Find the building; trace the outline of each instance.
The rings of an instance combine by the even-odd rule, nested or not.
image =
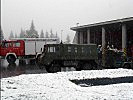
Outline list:
[[[71,30],[76,31],[76,33],[74,39],[74,43],[83,44],[85,44],[94,43],[98,45],[102,45],[102,48],[104,48],[108,45],[113,46],[113,47],[123,51],[130,55],[132,54],[129,54],[133,52],[132,50],[131,52],[131,47],[133,47],[133,17],[128,17],[130,18],[126,18],[114,20],[102,22],[91,24],[74,27],[71,27]]]

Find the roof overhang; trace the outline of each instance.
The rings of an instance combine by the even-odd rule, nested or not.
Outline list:
[[[93,27],[98,26],[102,26],[112,24],[118,23],[122,23],[126,22],[133,21],[133,17],[127,17],[129,18],[125,18],[114,20],[102,22],[91,24],[84,25],[75,27],[71,27],[70,29],[74,31],[80,30],[80,29]]]

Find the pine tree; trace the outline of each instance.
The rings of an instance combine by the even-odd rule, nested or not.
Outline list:
[[[71,39],[70,41],[70,36],[68,34],[66,38],[66,43],[70,43]]]
[[[3,32],[0,26],[0,40],[1,42],[4,38]]]
[[[14,37],[13,31],[12,30],[9,37],[9,39],[15,38]]]
[[[56,31],[56,36],[54,37],[58,38],[58,35]]]
[[[53,38],[54,36],[53,31],[52,33],[52,28],[50,31],[50,38]]]
[[[31,38],[38,38],[39,37],[38,33],[35,29],[35,28],[34,24],[33,19],[31,25],[30,30],[27,30],[26,33],[26,37]]]
[[[46,29],[45,37],[48,38],[49,38],[49,34]]]
[[[35,30],[35,28],[33,20],[32,19],[30,30]]]
[[[60,41],[60,39],[56,31],[55,39],[56,37],[57,39],[57,43],[61,42]]]
[[[16,33],[15,34],[15,38],[17,38],[18,37]]]
[[[42,29],[40,36],[40,38],[44,38],[44,33]]]
[[[24,38],[25,37],[25,33],[23,29],[21,27],[20,38]]]

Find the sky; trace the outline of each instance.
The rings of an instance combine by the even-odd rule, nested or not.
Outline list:
[[[4,35],[4,36],[7,40],[12,29],[13,33],[19,35],[20,33],[21,28],[27,31],[30,27],[32,19],[34,22],[35,28],[38,32],[39,35],[41,31],[43,28],[44,34],[47,30],[49,33],[52,28],[54,34],[57,32],[60,38],[61,36],[61,31],[63,36],[62,37],[64,42],[66,39],[67,34],[71,37],[71,41],[72,41],[75,34],[75,32],[69,29],[72,27],[75,27],[77,22],[79,25],[83,25],[95,23],[100,22],[117,19],[129,17],[133,17],[133,0],[1,0],[1,25]]]

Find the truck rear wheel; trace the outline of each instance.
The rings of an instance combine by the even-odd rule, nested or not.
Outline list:
[[[81,71],[81,66],[83,65],[79,63],[76,67],[75,66],[76,71]]]
[[[59,64],[51,64],[51,65],[46,67],[46,71],[50,73],[61,72],[61,68]]]
[[[8,55],[6,58],[8,63],[10,64],[14,64],[16,60],[16,57],[13,55]]]
[[[76,68],[76,71],[81,71],[81,68]]]
[[[125,63],[124,68],[130,69],[131,68],[130,64],[126,64]]]
[[[38,69],[43,69],[45,67],[39,62],[41,62],[40,59],[41,54],[40,53],[37,57],[35,63],[36,61],[36,65],[40,68]]]
[[[19,65],[26,65],[26,61],[22,59],[19,60]]]
[[[84,70],[89,70],[93,69],[92,65],[89,63],[85,63],[82,68]]]

